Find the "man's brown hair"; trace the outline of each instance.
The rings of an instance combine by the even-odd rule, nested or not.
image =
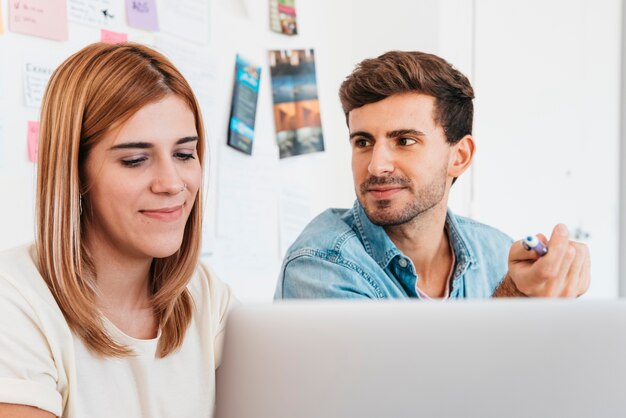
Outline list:
[[[423,52],[391,51],[376,58],[363,60],[343,82],[338,92],[347,121],[350,111],[368,104],[377,102],[393,95],[412,92],[429,95],[435,97],[434,121],[443,128],[448,143],[453,144],[472,132],[474,92],[469,80],[461,73],[440,57]]]

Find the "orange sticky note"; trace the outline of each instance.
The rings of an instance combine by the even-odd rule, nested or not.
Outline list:
[[[120,43],[128,41],[128,35],[125,33],[121,33],[110,31],[101,28],[101,42],[112,44]]]
[[[37,162],[38,147],[39,127],[39,121],[28,121],[27,139],[28,147],[28,157],[31,162]]]
[[[55,40],[63,41],[68,39],[68,30],[67,7],[66,0],[8,0],[9,30],[18,33],[34,36],[42,37]]]

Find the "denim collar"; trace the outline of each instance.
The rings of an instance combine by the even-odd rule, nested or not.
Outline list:
[[[368,218],[358,200],[356,200],[353,206],[352,211],[354,221],[362,242],[367,252],[378,264],[382,269],[386,269],[391,260],[395,257],[402,254],[388,236],[383,227],[373,224]],[[455,215],[448,209],[446,215],[446,219],[445,224],[449,239],[452,244],[456,260],[456,266],[453,275],[453,281],[459,277],[472,265],[476,266],[476,260],[472,251],[461,232],[462,228],[460,227]]]

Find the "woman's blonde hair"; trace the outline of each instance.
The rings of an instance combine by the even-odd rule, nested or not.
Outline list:
[[[66,60],[51,76],[42,104],[38,158],[36,219],[36,240],[39,270],[55,298],[70,327],[93,352],[106,356],[124,356],[132,353],[128,348],[115,342],[105,330],[95,297],[97,276],[91,257],[82,237],[89,223],[89,210],[82,213],[81,199],[88,186],[81,177],[83,163],[92,148],[112,126],[123,123],[142,107],[173,94],[185,100],[194,114],[198,136],[197,153],[202,165],[205,141],[199,106],[189,85],[181,74],[166,57],[149,48],[135,43],[109,44],[97,43],[86,47]],[[178,349],[181,345],[192,315],[192,299],[186,287],[195,269],[199,255],[202,219],[201,192],[200,188],[186,224],[182,245],[176,253],[166,258],[154,259],[151,269],[152,306],[159,322],[161,333],[157,356],[163,357]]]

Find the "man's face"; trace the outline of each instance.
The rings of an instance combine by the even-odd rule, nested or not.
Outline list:
[[[416,93],[405,93],[391,96],[385,99],[353,110],[349,113],[348,120],[352,150],[352,167],[356,194],[368,217],[373,223],[383,226],[392,226],[406,223],[435,207],[447,207],[447,194],[452,178],[449,173],[455,147],[448,144],[442,127],[433,120],[435,97]]]

